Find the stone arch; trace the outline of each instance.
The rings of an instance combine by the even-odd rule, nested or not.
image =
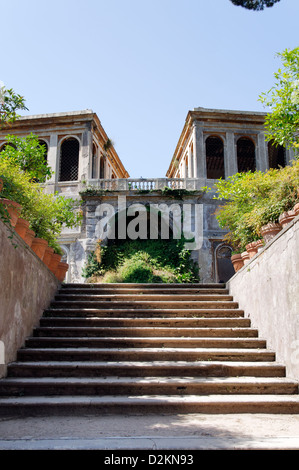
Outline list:
[[[279,169],[281,167],[285,167],[286,165],[286,152],[285,147],[280,145],[276,145],[273,140],[272,140],[268,142],[268,150],[269,168],[275,169]]]
[[[256,171],[256,161],[255,148],[255,144],[251,138],[242,136],[238,138],[237,143],[237,158],[238,172]]]
[[[80,141],[77,136],[66,136],[60,143],[60,149],[59,156],[60,154],[59,163],[59,181],[77,181],[79,178],[79,163],[80,145]]]
[[[224,144],[222,139],[218,136],[211,135],[207,137],[205,142],[206,156],[206,169],[207,175],[205,176],[209,179],[216,179],[225,178],[224,159]]]
[[[232,247],[225,243],[220,243],[216,248],[214,253],[215,259],[215,277],[216,282],[227,282],[234,274],[234,269],[231,260],[232,251]]]
[[[179,229],[175,221],[178,217],[174,218],[172,212],[168,213],[169,217],[161,215],[158,207],[156,213],[154,213],[152,204],[149,211],[149,206],[141,204],[134,203],[118,211],[111,204],[100,204],[99,211],[95,210],[95,217],[99,219],[95,229],[95,238],[103,241],[105,245],[117,243],[124,241],[140,239],[141,240],[150,240],[179,238]],[[174,210],[179,210],[181,215],[181,207],[170,207]]]

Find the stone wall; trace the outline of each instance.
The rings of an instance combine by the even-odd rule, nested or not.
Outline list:
[[[267,340],[267,346],[275,351],[277,360],[286,365],[288,377],[299,380],[299,247],[299,217],[297,217],[268,244],[256,256],[231,278],[228,284],[230,292],[239,303],[240,308],[245,310],[245,316],[250,317],[253,326],[258,328],[260,336]]]
[[[16,359],[17,350],[24,345],[26,337],[31,334],[33,327],[37,325],[44,310],[49,304],[59,286],[59,282],[53,274],[18,235],[10,230],[0,220],[0,253],[1,257],[0,268],[0,281],[1,285],[0,296],[0,378],[6,374],[6,365]],[[8,238],[13,234],[13,239]]]

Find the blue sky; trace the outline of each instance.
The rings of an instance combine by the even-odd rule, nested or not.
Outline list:
[[[287,48],[298,47],[299,0],[285,0],[261,12],[253,12],[235,6],[228,0],[61,0],[0,0],[1,32],[0,78],[6,85],[25,97],[29,112],[20,114],[38,114],[91,109],[96,112],[131,177],[164,177],[171,159],[188,111],[196,107],[265,111],[257,97],[274,84],[274,73],[281,64],[275,54]]]

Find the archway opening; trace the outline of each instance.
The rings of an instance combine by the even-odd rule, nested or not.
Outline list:
[[[237,142],[237,158],[238,172],[242,172],[255,171],[256,169],[255,146],[252,140],[246,137],[240,137]]]
[[[222,139],[215,136],[211,136],[206,139],[206,157],[207,179],[216,179],[225,178],[224,161],[224,148]]]

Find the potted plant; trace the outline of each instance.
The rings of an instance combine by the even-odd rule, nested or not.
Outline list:
[[[62,282],[64,279],[67,271],[69,267],[69,265],[65,262],[61,262],[61,260],[58,264],[57,268],[55,272],[55,275],[60,282]]]
[[[16,227],[15,226],[21,213],[22,207],[19,203],[16,202],[6,198],[0,198],[0,202],[4,207],[8,215],[8,220],[9,220],[12,227]]]
[[[25,241],[28,229],[29,229],[29,223],[27,220],[20,218],[19,217],[15,226],[15,230],[24,241]]]
[[[290,211],[285,211],[280,215],[279,220],[280,225],[284,228],[287,225],[294,219],[296,215],[294,210],[288,210]]]
[[[46,248],[48,246],[48,242],[45,240],[41,238],[37,238],[37,237],[32,240],[31,248],[42,261]]]
[[[240,253],[236,253],[231,256],[231,260],[235,271],[236,272],[241,269],[244,265],[244,261]]]
[[[279,223],[273,222],[268,222],[267,224],[261,227],[260,231],[265,243],[267,243],[273,239],[282,229],[281,225]]]

